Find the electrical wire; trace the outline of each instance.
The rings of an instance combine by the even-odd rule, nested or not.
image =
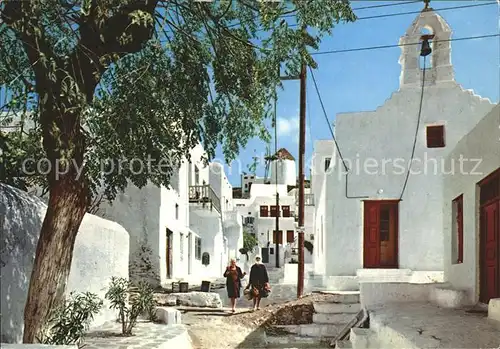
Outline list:
[[[419,45],[419,41],[414,43],[399,44],[385,45],[375,46],[356,48],[337,50],[324,51],[316,52],[311,52],[310,55],[321,55],[342,53],[381,49],[400,47]],[[457,38],[446,39],[440,40],[433,40],[434,43],[445,42],[449,42],[471,40],[487,38],[498,37],[500,36],[499,32],[496,34],[489,34],[476,36]]]
[[[412,163],[414,158],[418,136],[419,127],[420,127],[421,118],[423,103],[424,94],[425,86],[426,61],[426,57],[425,55],[423,61],[422,74],[421,93],[420,98],[416,129],[414,139],[410,161],[408,166],[408,170],[406,174],[405,180],[399,200],[401,201],[405,191],[407,185],[411,170]]]
[[[332,128],[329,120],[327,114],[321,95],[316,81],[313,69],[310,66],[309,68],[315,89],[320,102],[321,107],[330,132],[340,158],[341,158],[342,163],[346,172],[350,171],[349,170],[343,157],[338,144]]]
[[[399,16],[413,14],[418,14],[422,13],[423,10],[413,11],[385,14],[377,15],[362,17],[357,17],[355,22],[362,20],[376,19],[383,18]],[[482,3],[469,5],[465,5],[433,9],[434,12],[440,11],[444,11],[462,9],[478,7],[487,6],[497,4],[496,0],[495,2]],[[295,27],[299,25],[295,23],[289,25],[289,27]]]
[[[360,7],[356,8],[352,8],[353,11],[356,11],[372,9],[385,7],[389,7],[398,6],[416,3],[421,2],[421,0],[414,0],[410,1],[405,1],[397,2],[389,4],[385,4],[369,6]],[[242,25],[240,24],[248,23],[255,20],[259,18],[259,15],[254,15],[251,20],[246,21],[232,24],[227,26],[227,28],[232,28]],[[295,17],[295,14],[285,14],[278,16],[278,18],[288,18]],[[297,24],[293,24],[294,27]]]

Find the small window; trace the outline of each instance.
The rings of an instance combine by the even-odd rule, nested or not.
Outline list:
[[[268,210],[268,206],[260,206],[260,217],[268,217],[269,215]]]
[[[293,243],[295,239],[294,232],[294,230],[288,230],[287,233],[287,243]]]
[[[430,148],[440,148],[445,147],[444,129],[444,125],[438,125],[434,126],[427,126],[426,134],[427,138],[427,147]]]
[[[282,206],[283,216],[284,217],[288,217],[292,216],[290,214],[290,206],[286,205],[288,206]]]
[[[199,185],[199,170],[197,166],[195,164],[194,168],[195,178],[195,185]]]
[[[275,230],[274,232],[273,230],[273,243],[276,244],[276,243],[281,244],[283,243],[283,234],[282,230],[279,230],[277,235]]]
[[[178,220],[179,218],[179,206],[177,203],[175,206],[175,219]]]
[[[210,264],[210,256],[208,252],[204,252],[202,256],[202,265],[207,266]]]
[[[279,216],[278,207],[279,206],[273,205],[270,208],[270,217],[275,217]]]
[[[269,252],[272,256],[274,253],[274,248],[270,248],[269,250],[271,251]]]
[[[202,256],[201,251],[201,238],[197,237],[195,237],[195,259],[197,260],[201,260]]]
[[[182,233],[180,233],[180,242],[179,246],[180,252],[180,261],[182,262],[184,259],[184,234]]]
[[[453,259],[455,264],[463,263],[463,195],[461,195],[452,201],[452,226],[453,236],[452,240],[453,244]]]
[[[324,164],[324,168],[325,172],[328,171],[329,168],[331,163],[331,158],[329,157],[325,159]]]
[[[246,182],[244,186],[245,189],[248,188],[248,184]]]

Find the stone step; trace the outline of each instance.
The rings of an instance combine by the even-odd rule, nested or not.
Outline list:
[[[327,294],[331,296],[330,298],[330,302],[333,303],[343,303],[345,304],[360,303],[360,295],[359,291],[346,291],[342,292],[338,291],[322,291],[319,293],[323,294]]]
[[[307,324],[303,325],[300,325],[299,334],[306,337],[325,338],[333,338],[338,335],[344,326],[345,325],[329,324]]]
[[[350,341],[353,349],[370,349],[378,347],[377,341],[373,339],[375,339],[375,333],[369,329],[361,328],[351,328],[350,333]]]
[[[343,313],[354,314],[358,313],[362,306],[358,303],[343,304],[341,303],[319,302],[314,302],[313,305],[316,313],[331,314],[339,314]]]
[[[345,348],[349,349],[352,348],[353,348],[352,343],[348,340],[338,340],[336,341],[336,345],[335,347],[340,349]]]
[[[340,330],[346,325],[326,324],[304,324],[300,325],[279,325],[273,327],[279,328],[293,334],[304,337],[325,338],[333,338],[339,334]]]
[[[336,313],[331,314],[325,313],[315,313],[317,314],[313,314],[313,323],[318,324],[339,324],[344,325],[346,324],[354,318],[356,314],[350,313],[342,313],[334,314]]]
[[[287,336],[266,336],[266,348],[280,348],[284,349],[299,348],[311,348],[309,349],[318,348],[329,348],[329,341],[322,341],[312,337],[303,337],[295,335],[289,335]]]

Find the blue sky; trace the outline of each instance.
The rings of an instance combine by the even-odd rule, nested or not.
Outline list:
[[[376,109],[399,88],[400,65],[398,63],[401,48],[393,48],[321,55],[315,57],[319,67],[314,73],[330,121],[334,121],[335,115],[341,112],[366,111]],[[466,89],[472,89],[478,94],[498,104],[500,91],[500,37],[460,41],[452,42],[452,62],[455,72],[455,79]],[[399,39],[417,16],[416,13],[383,18],[360,20],[356,22],[337,26],[330,37],[323,39],[319,51],[341,50],[355,48],[398,44]],[[453,30],[452,38],[459,38],[499,33],[499,4],[486,6],[438,11]],[[284,90],[280,92],[277,109],[278,123],[278,148],[285,147],[298,159],[299,81],[285,81]],[[312,80],[309,74],[307,85],[308,104],[307,108],[306,161],[311,158],[314,140],[331,138]],[[232,185],[240,186],[240,174],[252,160],[255,154],[259,155],[265,152],[266,144],[258,139],[254,139],[243,149],[232,167],[226,166],[226,172]],[[422,2],[402,5],[355,11],[359,18],[384,14],[418,11],[423,8]],[[473,1],[434,1],[430,5],[436,10],[444,8],[491,2],[487,0]],[[353,9],[361,7],[392,3],[395,1],[352,1]],[[258,166],[257,175],[264,176],[264,166]],[[219,148],[216,159],[224,159]]]

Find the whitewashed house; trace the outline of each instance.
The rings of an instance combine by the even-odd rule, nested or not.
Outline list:
[[[466,303],[474,304],[479,301],[485,303],[494,298],[500,298],[500,105],[498,105],[480,121],[468,134],[461,139],[446,159],[447,163],[455,164],[455,173],[445,175],[443,189],[444,203],[443,207],[444,259],[445,280],[449,282],[454,289],[466,291]]]
[[[117,221],[130,231],[130,276],[133,281],[146,280],[153,284],[169,286],[168,282],[180,279],[195,283],[221,277],[230,258],[237,256],[237,252],[243,245],[241,218],[232,211],[232,189],[220,164],[206,164],[203,158],[205,154],[203,148],[199,145],[191,150],[191,161],[184,161],[173,175],[170,188],[163,187],[159,188],[151,184],[141,189],[130,185],[124,193],[119,194],[112,204],[105,203],[100,207],[99,215]]]
[[[333,142],[316,142],[314,171],[327,171],[326,175],[315,173],[313,177],[313,192],[316,197],[316,232],[323,243],[315,256],[315,268],[319,280],[327,287],[341,289],[357,289],[359,279],[406,281],[442,281],[445,258],[443,247],[443,175],[450,172],[449,155],[459,141],[475,127],[485,114],[491,111],[494,105],[488,100],[474,94],[473,90],[466,90],[455,80],[451,57],[451,29],[442,17],[430,9],[425,9],[417,17],[400,40],[402,53],[399,62],[401,66],[400,88],[375,111],[337,114],[335,132],[343,158],[340,157]],[[420,106],[424,71],[421,65],[420,48],[421,35],[430,32],[435,35],[431,42],[432,53],[427,57],[422,102]]]
[[[286,264],[298,261],[297,249],[298,245],[296,229],[297,225],[298,205],[297,207],[298,195],[295,158],[284,148],[278,151],[276,158],[270,162],[271,171],[268,180],[252,175],[243,174],[241,179],[243,199],[234,199],[236,208],[243,217],[245,230],[257,238],[263,263],[269,266],[276,266],[276,242],[279,247],[279,264],[282,268]],[[314,213],[314,201],[311,193],[306,188],[305,201],[305,212],[306,240],[314,247],[314,231],[312,226]],[[312,263],[312,255],[306,248],[305,253],[305,263]],[[276,204],[276,191],[279,195],[279,209]],[[279,220],[279,230],[276,229],[276,221],[277,215]],[[264,183],[260,183],[262,179]]]

